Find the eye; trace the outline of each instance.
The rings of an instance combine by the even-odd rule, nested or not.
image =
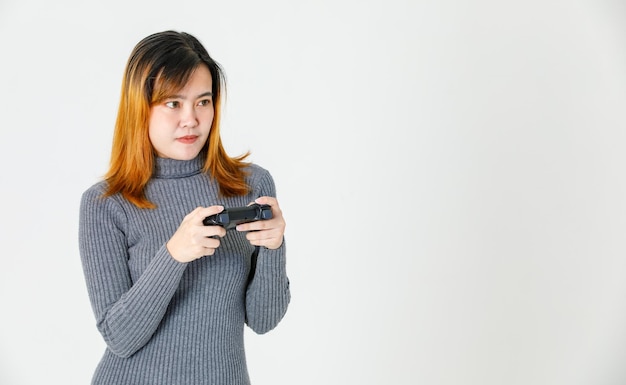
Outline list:
[[[165,105],[166,107],[174,109],[174,108],[178,108],[180,105],[181,104],[177,101],[169,101],[165,103]]]
[[[204,99],[198,102],[199,107],[200,106],[209,106],[211,103],[211,99]]]

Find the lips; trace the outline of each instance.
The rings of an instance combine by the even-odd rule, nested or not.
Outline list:
[[[192,135],[188,135],[186,136],[180,137],[176,139],[179,142],[185,144],[192,144],[197,140],[198,136]]]

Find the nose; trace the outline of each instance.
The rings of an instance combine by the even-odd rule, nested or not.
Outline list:
[[[180,126],[184,128],[192,128],[198,125],[197,115],[195,110],[193,106],[186,106],[181,109]]]

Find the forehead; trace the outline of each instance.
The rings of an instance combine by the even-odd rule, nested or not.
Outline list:
[[[211,92],[213,83],[211,73],[204,63],[192,69],[184,71],[183,70],[175,71],[165,69],[160,71],[159,74],[155,80],[152,101],[156,102],[172,96],[191,92],[196,93],[202,93]]]
[[[212,77],[207,67],[203,64],[195,68],[191,73],[187,81],[181,89],[181,90],[194,89],[208,89],[205,91],[211,91],[212,85]]]

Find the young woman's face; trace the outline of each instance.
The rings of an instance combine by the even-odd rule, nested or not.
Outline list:
[[[202,149],[208,138],[214,115],[214,108],[212,100],[212,79],[208,68],[204,65],[200,65],[192,74],[185,86],[174,95],[151,108],[149,123],[149,138],[156,152],[159,157],[180,160],[189,160],[195,158]]]

